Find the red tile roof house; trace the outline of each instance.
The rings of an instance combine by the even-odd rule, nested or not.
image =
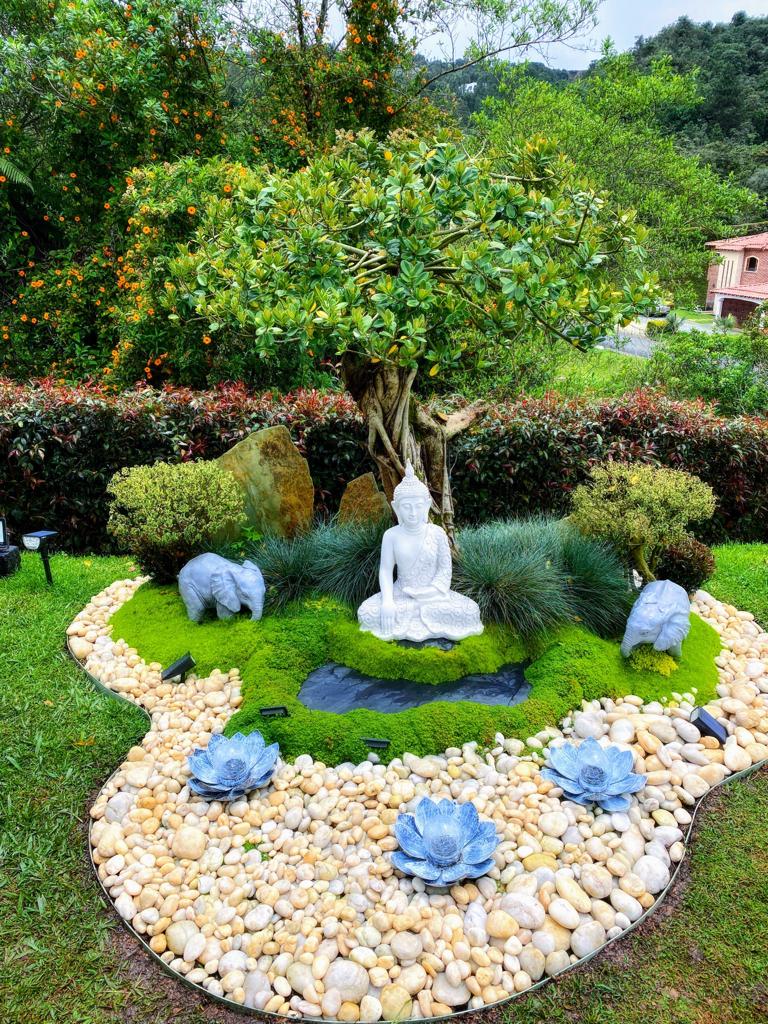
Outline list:
[[[768,300],[768,231],[757,234],[708,242],[707,246],[716,252],[721,261],[710,266],[708,274],[706,308],[712,308],[716,316],[733,315],[740,324],[754,312],[756,308]]]

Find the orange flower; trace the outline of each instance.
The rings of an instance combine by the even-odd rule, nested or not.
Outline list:
[[[144,234],[148,234],[150,233],[150,229],[149,226],[145,226],[141,229]]]
[[[205,345],[209,345],[213,342],[212,341],[211,337],[208,335],[204,335],[203,338],[203,342]]]
[[[41,279],[36,280],[31,282],[31,287],[35,288],[39,288],[43,286],[45,282]]]
[[[5,183],[7,179],[6,178],[4,175],[0,175],[0,183]]]
[[[195,206],[191,205],[187,207],[187,211],[190,216],[194,216],[195,215],[197,211]]]
[[[232,186],[228,184],[225,184],[223,188],[224,192],[227,193],[231,193],[232,189]]]

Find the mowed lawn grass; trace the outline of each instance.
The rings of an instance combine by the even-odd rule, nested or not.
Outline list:
[[[0,581],[0,999],[1,1024],[164,1024],[230,1020],[229,1014],[211,1005],[189,1000],[180,986],[160,984],[158,973],[146,971],[142,953],[125,962],[111,932],[115,925],[103,906],[86,858],[86,803],[147,728],[141,712],[92,689],[83,673],[69,660],[64,649],[65,627],[92,595],[114,580],[130,574],[127,559],[53,557],[54,588],[46,587],[39,558],[28,555],[18,575]],[[689,878],[674,914],[615,946],[613,956],[517,1001],[512,1007],[483,1017],[523,1024],[545,1021],[555,1024],[758,1024],[768,1019],[768,776],[763,773],[722,790],[714,810],[704,812],[692,855]]]
[[[768,544],[752,543],[748,544],[726,544],[715,547],[716,570],[714,576],[705,584],[705,588],[717,598],[742,610],[751,611],[763,628],[768,629]]]

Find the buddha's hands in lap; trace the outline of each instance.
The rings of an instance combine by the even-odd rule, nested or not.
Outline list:
[[[436,587],[430,585],[425,587],[403,587],[403,593],[407,596],[421,603],[425,603],[438,600],[446,596]]]
[[[396,615],[396,611],[394,602],[382,602],[381,609],[381,629],[383,633],[390,633],[394,630]]]

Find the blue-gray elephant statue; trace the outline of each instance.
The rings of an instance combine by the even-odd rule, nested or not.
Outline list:
[[[657,651],[666,651],[674,657],[681,657],[682,644],[690,629],[690,604],[688,595],[683,587],[669,580],[650,581],[642,590],[629,614],[621,647],[622,654],[627,658],[634,648],[641,644],[652,644]]]
[[[230,618],[245,606],[251,611],[251,620],[261,619],[266,588],[262,574],[258,566],[252,562],[246,560],[242,565],[212,553],[204,553],[190,560],[181,570],[178,576],[179,591],[186,607],[188,616],[192,621],[201,622],[208,608],[215,608],[218,619]]]

